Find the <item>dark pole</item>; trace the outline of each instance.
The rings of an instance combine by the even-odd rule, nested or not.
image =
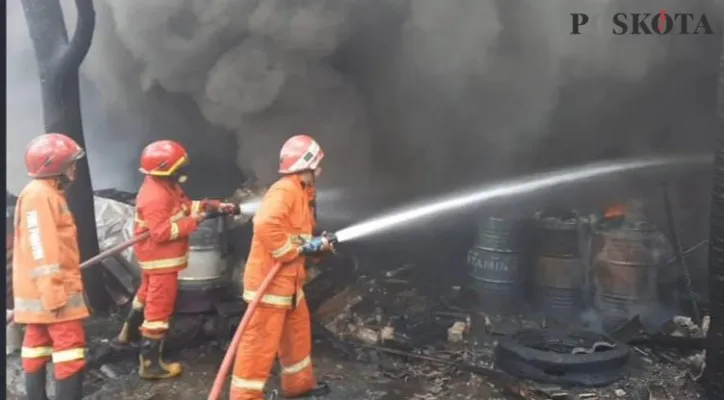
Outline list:
[[[69,42],[60,0],[21,0],[30,36],[32,40],[39,69],[42,93],[44,126],[46,133],[62,133],[71,137],[81,146],[85,148],[85,143],[82,127],[79,86],[79,68],[91,45],[95,24],[95,12],[92,0],[76,0],[77,18],[75,31]],[[95,221],[93,194],[87,156],[77,164],[77,178],[66,194],[70,208],[75,218],[78,229],[78,241],[82,260],[86,260],[99,253]],[[83,270],[83,276],[86,290],[91,306],[97,310],[106,308],[110,303],[101,283],[103,272],[100,268]]]
[[[701,325],[702,318],[693,288],[692,281],[689,268],[684,257],[684,253],[678,233],[675,220],[673,209],[669,192],[668,184],[663,183],[662,188],[663,200],[667,222],[669,232],[674,255],[678,264],[681,274],[685,281],[687,293],[690,296],[694,322]]]
[[[718,119],[717,123],[716,144],[717,150],[715,154],[710,225],[709,275],[710,295],[710,326],[707,337],[705,378],[707,389],[707,396],[711,399],[724,399],[724,38],[722,38],[717,105]]]

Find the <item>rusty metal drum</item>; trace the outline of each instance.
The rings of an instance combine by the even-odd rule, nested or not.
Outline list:
[[[581,239],[579,234],[581,221],[576,213],[572,211],[544,210],[535,214],[535,245],[536,255],[560,258],[580,258],[581,254]]]
[[[525,263],[528,247],[528,242],[526,236],[528,225],[524,220],[517,218],[487,217],[480,225],[474,246],[468,251],[467,264],[472,280],[470,286],[477,296],[482,309],[487,312],[504,314],[518,312],[524,303],[525,283]]]
[[[583,304],[583,293],[585,282],[586,266],[581,258],[563,258],[547,256],[537,256],[535,263],[533,276],[534,282],[534,297],[539,310],[548,313],[566,315],[567,313],[581,311]]]
[[[532,276],[533,296],[535,300],[536,308],[548,314],[567,315],[580,310],[583,303],[583,293],[586,282],[586,264],[582,258],[581,253],[580,221],[577,214],[571,211],[561,212],[542,211],[536,214],[535,223],[535,250],[536,256]]]
[[[609,323],[615,324],[626,320],[636,314],[638,309],[649,306],[657,300],[658,294],[659,267],[655,248],[662,235],[650,224],[642,222],[634,225],[625,224],[596,231],[597,241],[601,247],[594,259],[592,277],[594,294],[593,299],[595,307]]]

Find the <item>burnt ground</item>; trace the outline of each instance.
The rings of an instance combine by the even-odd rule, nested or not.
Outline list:
[[[132,359],[126,360],[89,371],[86,377],[86,393],[85,400],[115,399],[132,400],[172,399],[181,400],[197,400],[206,398],[224,354],[223,344],[213,342],[191,349],[183,350],[173,358],[183,360],[185,368],[184,374],[180,378],[167,381],[153,382],[140,380],[135,374],[137,367]],[[439,384],[434,378],[429,382],[398,379],[387,376],[376,365],[349,360],[324,343],[319,343],[315,349],[314,358],[318,379],[327,381],[333,389],[330,400],[365,399],[384,400],[422,398],[429,393],[440,393]],[[22,400],[22,383],[18,355],[7,356],[6,385],[6,398],[10,400]],[[453,398],[495,398],[495,390],[480,382],[474,385],[460,378]],[[120,324],[120,318],[114,317],[89,322],[89,332],[115,334]],[[270,381],[270,388],[278,387],[278,380],[275,375]],[[228,399],[228,378],[221,399]],[[49,393],[54,393],[50,386]]]
[[[185,400],[206,399],[224,353],[221,344],[212,343],[197,348],[184,350],[174,358],[184,360],[185,370],[181,378],[157,382],[141,381],[135,374],[137,367],[131,359],[110,366],[113,378],[100,371],[108,371],[108,365],[101,370],[90,371],[86,377],[86,392],[95,391],[85,396],[87,400],[113,399],[134,400],[168,399]],[[413,398],[437,391],[429,382],[406,382],[402,379],[393,379],[380,372],[378,366],[348,360],[327,346],[320,344],[315,350],[314,358],[318,379],[326,381],[333,387],[333,393],[326,398],[333,400],[359,399],[382,400]],[[7,399],[24,399],[19,393],[22,389],[18,356],[8,356],[6,374],[7,380],[6,393]],[[485,385],[478,387],[468,387],[463,383],[458,390],[459,395],[452,398],[468,398],[467,394],[475,394],[475,398],[491,398],[493,391]],[[278,387],[278,380],[274,376],[270,382],[270,387]],[[227,399],[228,378],[221,399]],[[108,319],[109,325],[118,326],[118,320]]]
[[[317,278],[304,289],[312,303],[313,292],[324,293],[322,301],[312,307],[315,311],[315,344],[313,356],[318,378],[329,382],[333,390],[328,400],[358,400],[534,399],[558,398],[575,399],[677,400],[704,399],[699,386],[692,378],[685,362],[690,353],[635,346],[624,378],[608,386],[597,388],[561,387],[518,380],[505,374],[471,374],[460,367],[415,360],[359,346],[360,341],[370,343],[368,332],[380,333],[387,327],[395,328],[392,338],[382,343],[385,347],[418,354],[423,354],[452,362],[464,362],[492,371],[495,366],[493,353],[498,340],[521,328],[555,328],[556,321],[531,315],[507,317],[487,316],[476,306],[466,304],[461,289],[441,279],[447,271],[401,262],[379,264],[379,271],[365,270],[364,265],[356,271],[342,270],[341,275],[355,277],[346,281],[341,278]],[[97,364],[86,373],[85,399],[174,400],[206,399],[234,326],[209,324],[217,338],[179,341],[181,349],[167,358],[183,360],[186,368],[181,378],[163,382],[141,381],[137,376],[137,360],[133,351]],[[121,326],[121,313],[116,312],[107,317],[94,316],[86,323],[91,357],[97,360]],[[6,356],[6,399],[22,399],[22,382],[18,354]],[[461,342],[448,343],[448,329],[457,322],[464,322],[467,327]],[[514,389],[522,387],[532,394],[525,397],[510,395],[511,383]],[[228,398],[228,379],[224,387],[222,399]],[[240,316],[227,317],[231,324],[238,323]],[[178,331],[184,323],[174,320],[174,331]],[[277,377],[272,377],[269,387],[278,387]],[[428,276],[423,271],[432,271],[440,275]],[[333,286],[334,297],[325,291]],[[566,392],[565,397],[554,397]]]
[[[502,399],[517,398],[499,390],[495,383],[486,377],[459,371],[453,367],[436,365],[426,362],[411,362],[403,358],[382,353],[356,350],[352,356],[341,351],[326,340],[316,342],[314,353],[315,366],[319,379],[328,381],[334,390],[329,400],[346,400],[350,399],[371,400],[413,399],[422,400],[447,399]],[[86,399],[112,399],[143,400],[160,399],[192,400],[205,399],[223,357],[225,343],[211,341],[192,348],[183,349],[172,358],[185,359],[185,372],[181,378],[163,382],[140,381],[135,374],[137,367],[133,356],[89,371],[86,377]],[[570,394],[565,398],[622,399],[704,399],[699,393],[699,386],[693,382],[687,370],[669,357],[669,363],[642,348],[634,354],[628,377],[612,385],[601,388],[558,388],[551,385],[527,383],[528,387],[550,395],[530,398],[553,398],[553,394],[562,390]],[[427,353],[441,358],[473,360],[479,365],[492,366],[492,352],[498,332],[487,336],[478,334],[463,343],[450,344],[440,343],[428,347]],[[91,347],[104,345],[117,331],[121,321],[118,315],[105,318],[96,318],[88,321],[88,335],[93,338]],[[18,394],[22,386],[19,370],[18,354],[8,356],[6,395],[8,399],[23,399]],[[500,327],[535,325],[535,322],[512,319],[498,320]],[[221,399],[227,399],[228,380]],[[277,387],[277,380],[275,376],[270,383],[270,387]]]

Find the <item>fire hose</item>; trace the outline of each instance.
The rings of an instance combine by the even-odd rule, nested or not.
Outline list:
[[[281,262],[276,262],[272,268],[261,283],[256,295],[249,305],[239,325],[225,354],[224,358],[213,383],[212,388],[207,400],[218,400],[233,360],[238,344],[256,309],[271,282],[279,272],[283,265]],[[333,234],[322,234],[328,238],[329,244],[334,244],[337,237]]]
[[[224,358],[213,383],[212,388],[207,400],[217,400],[221,393],[223,385],[231,367],[232,361],[235,355],[235,351],[242,336],[246,328],[250,321],[252,316],[271,282],[280,270],[283,264],[277,261],[262,282],[253,301],[249,305],[239,325],[225,354]]]

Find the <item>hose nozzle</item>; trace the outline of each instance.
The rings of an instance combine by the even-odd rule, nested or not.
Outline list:
[[[338,240],[336,234],[334,233],[325,232],[322,236],[332,245],[337,244],[338,242]]]

